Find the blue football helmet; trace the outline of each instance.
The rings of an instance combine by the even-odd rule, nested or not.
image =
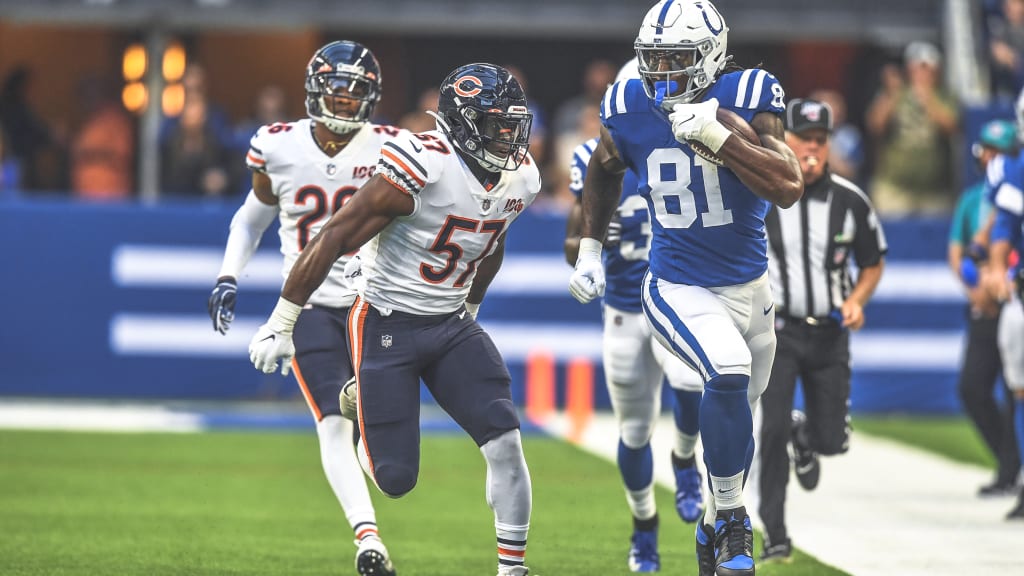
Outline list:
[[[305,82],[307,115],[312,119],[323,124],[334,133],[343,134],[359,128],[368,121],[381,97],[381,73],[378,61],[369,49],[358,43],[350,41],[335,41],[324,46],[315,53],[307,66]],[[359,103],[353,112],[352,100]]]
[[[450,73],[441,86],[436,117],[439,129],[447,135],[454,145],[488,171],[515,170],[523,163],[528,150],[532,116],[528,109],[525,94],[518,80],[502,67],[483,63],[475,63],[460,67]]]

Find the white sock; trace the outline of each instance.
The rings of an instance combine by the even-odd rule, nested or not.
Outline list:
[[[654,489],[654,481],[646,487],[635,491],[627,489],[625,491],[628,505],[634,518],[641,520],[647,520],[655,516],[657,511],[655,502]]]
[[[317,432],[319,439],[322,464],[326,477],[342,508],[348,521],[354,530],[361,524],[371,524],[376,535],[376,522],[375,513],[353,443],[353,422],[338,415],[327,415],[317,425]]]
[[[511,430],[489,441],[480,448],[487,462],[486,491],[487,502],[494,512],[499,565],[518,566],[524,563],[528,532],[532,507],[532,484],[523,453],[519,430]]]
[[[743,505],[743,478],[744,472],[742,471],[731,477],[722,478],[714,476],[710,476],[712,488],[714,493],[714,502],[718,510],[726,510],[736,508]]]
[[[676,456],[683,459],[693,458],[698,437],[697,435],[689,435],[677,430],[676,433],[673,452]]]

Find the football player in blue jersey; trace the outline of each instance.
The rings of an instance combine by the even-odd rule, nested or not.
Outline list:
[[[986,193],[994,207],[994,220],[990,234],[989,267],[983,277],[984,286],[1000,302],[1005,302],[999,320],[997,340],[1003,363],[1003,377],[1013,395],[1014,409],[1014,425],[1018,448],[1024,462],[1024,338],[1020,338],[1024,330],[1024,263],[1019,262],[1012,268],[1012,281],[1008,281],[1010,256],[1014,249],[1018,255],[1024,254],[1024,153],[1009,156],[998,156],[987,166]],[[1006,517],[1011,520],[1024,519],[1024,490],[1022,488],[1016,504]],[[1018,126],[1024,126],[1024,90],[1017,99],[1016,110]]]
[[[604,240],[604,262],[607,285],[604,297],[603,364],[606,383],[619,430],[618,463],[634,525],[627,564],[632,572],[653,572],[661,569],[657,541],[658,519],[654,495],[653,459],[650,441],[660,410],[662,379],[667,378],[676,399],[674,410],[676,429],[671,458],[676,480],[676,510],[684,522],[696,522],[703,514],[702,478],[696,464],[695,451],[698,434],[698,412],[703,385],[699,375],[655,341],[643,315],[641,285],[647,269],[651,235],[650,219],[646,202],[639,192],[635,174],[628,170],[623,179],[623,195]],[[581,194],[589,160],[599,141],[594,137],[575,148],[570,169],[570,190],[578,198],[569,215],[564,249],[567,260],[571,265],[577,260],[582,220]]]
[[[589,163],[583,196],[583,223],[578,258],[568,289],[581,303],[603,295],[606,284],[601,241],[620,199],[623,172],[635,171],[652,217],[650,268],[643,281],[643,310],[656,338],[701,375],[705,388],[699,411],[699,426],[712,496],[696,532],[698,560],[702,576],[745,576],[754,574],[752,527],[742,499],[743,482],[753,454],[752,409],[769,379],[775,348],[774,307],[767,275],[768,264],[764,217],[771,203],[786,209],[802,197],[803,183],[798,161],[783,139],[784,92],[776,78],[761,68],[744,70],[729,64],[726,21],[708,0],[661,0],[645,15],[635,45],[642,79],[614,83],[607,91],[601,110],[603,131]],[[716,118],[719,106],[738,114],[758,134],[760,145],[736,135]]]

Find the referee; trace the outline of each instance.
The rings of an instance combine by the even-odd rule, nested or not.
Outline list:
[[[764,524],[763,561],[789,561],[792,548],[785,524],[785,502],[790,466],[787,444],[792,440],[794,464],[801,487],[811,491],[817,484],[820,470],[817,455],[836,455],[847,450],[849,437],[848,414],[850,378],[849,330],[858,330],[864,323],[863,310],[881,277],[886,249],[885,237],[870,201],[855,184],[830,172],[827,164],[833,115],[827,104],[809,99],[795,99],[788,103],[785,117],[786,141],[800,161],[806,192],[798,203],[783,211],[773,206],[766,219],[769,248],[769,269],[776,309],[777,350],[769,384],[762,397],[760,516]],[[802,383],[806,415],[792,410],[797,377]],[[855,281],[850,272],[851,255],[859,270]]]

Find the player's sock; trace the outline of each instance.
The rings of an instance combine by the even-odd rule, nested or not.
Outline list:
[[[652,451],[649,443],[639,448],[630,448],[620,438],[617,462],[626,490],[627,501],[634,518],[648,519],[656,513],[653,479],[653,462]]]
[[[674,390],[676,401],[673,412],[677,431],[672,454],[684,459],[693,456],[699,430],[699,419],[701,396],[700,392],[681,390]]]
[[[380,539],[378,528],[376,522],[370,521],[365,521],[354,524],[353,529],[357,544],[366,539]]]
[[[1015,406],[1014,421],[1017,443],[1021,458],[1021,462],[1024,462],[1024,398],[1016,397],[1014,399]]]
[[[339,415],[326,415],[317,425],[322,464],[326,477],[350,524],[354,527],[358,524],[367,523],[372,524],[376,532],[376,522],[375,513],[361,468],[356,455],[356,451],[352,444],[353,423]]]
[[[532,504],[532,489],[530,477],[523,453],[519,430],[511,430],[485,443],[481,449],[487,463],[486,500],[494,512],[499,566],[522,566],[524,563]]]

